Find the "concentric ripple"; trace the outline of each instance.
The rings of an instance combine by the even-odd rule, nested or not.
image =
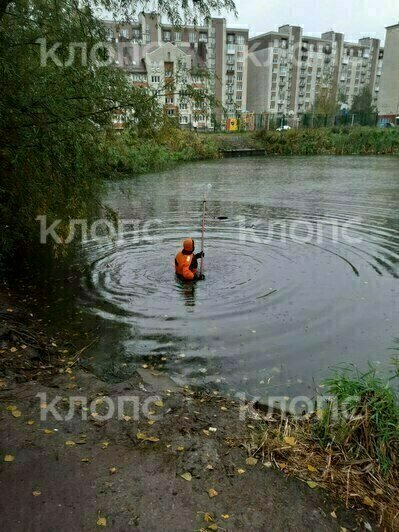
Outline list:
[[[303,391],[306,383],[323,374],[327,366],[341,361],[364,362],[380,353],[382,357],[397,333],[398,317],[399,233],[397,161],[393,159],[369,158],[261,159],[257,158],[187,165],[159,175],[151,175],[112,186],[107,201],[122,219],[136,219],[137,229],[127,231],[122,241],[94,240],[87,243],[84,250],[91,264],[85,287],[88,309],[110,323],[123,328],[116,346],[114,335],[110,347],[122,363],[140,363],[142,357],[163,356],[167,370],[186,379],[194,377],[208,383],[223,383],[233,390],[245,388],[253,393],[292,389]],[[184,238],[191,236],[200,244],[201,200],[207,183],[214,185],[208,201],[205,266],[206,280],[198,283],[183,283],[174,276],[174,256]]]

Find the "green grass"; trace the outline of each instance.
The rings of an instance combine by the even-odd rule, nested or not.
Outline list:
[[[393,380],[379,376],[375,368],[371,368],[366,372],[362,372],[354,367],[350,366],[339,370],[325,382],[326,394],[334,396],[337,409],[334,413],[334,404],[330,403],[328,408],[324,411],[319,421],[314,428],[315,436],[324,447],[331,446],[342,450],[353,460],[371,459],[377,463],[384,476],[398,466],[399,448],[399,399],[397,389]]]

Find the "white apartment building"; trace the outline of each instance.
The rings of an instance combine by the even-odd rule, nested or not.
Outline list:
[[[204,128],[212,128],[215,120],[219,122],[236,115],[247,108],[247,74],[248,30],[227,28],[225,18],[211,18],[202,26],[186,26],[178,28],[162,22],[158,15],[141,14],[137,22],[129,24],[117,24],[111,21],[105,21],[110,40],[117,48],[117,57],[115,63],[126,71],[131,78],[133,85],[146,88],[156,94],[159,102],[169,116],[177,119],[182,126]],[[193,98],[193,91],[197,91],[197,96]]]
[[[384,61],[382,66],[382,70],[378,100],[378,105],[379,113],[382,117],[386,117],[389,122],[399,122],[397,118],[399,115],[399,23],[386,28],[386,36],[384,52]]]

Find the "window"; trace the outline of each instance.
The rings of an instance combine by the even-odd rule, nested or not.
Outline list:
[[[180,116],[180,123],[184,124],[188,124],[188,116]]]
[[[136,42],[140,40],[140,30],[138,29],[133,29],[132,32],[132,39],[135,43]]]
[[[174,97],[172,96],[167,96],[166,99],[166,104],[173,104],[174,102]]]
[[[167,109],[167,115],[170,116],[174,116],[175,114],[175,109]]]
[[[128,29],[121,29],[119,35],[120,37],[127,38],[129,37],[129,33]]]
[[[237,71],[242,72],[243,70],[243,63],[237,63]]]
[[[169,31],[164,31],[163,34],[163,39],[165,42],[169,42],[171,39],[171,32]]]
[[[160,81],[160,76],[156,75],[154,77],[154,74],[151,78],[152,83],[159,83]]]
[[[227,43],[232,44],[234,44],[235,40],[235,35],[233,34],[228,34],[227,37]]]
[[[181,32],[179,31],[175,31],[174,34],[174,40],[178,42],[181,41]]]
[[[197,39],[196,37],[196,33],[194,32],[190,32],[189,35],[189,42],[191,43],[195,43]]]
[[[237,90],[242,90],[243,86],[242,82],[238,82],[237,85]]]
[[[206,42],[208,41],[208,37],[207,33],[203,32],[200,32],[199,35],[199,42]]]
[[[187,110],[188,106],[187,103],[180,103],[179,107],[180,107],[181,110]]]
[[[242,35],[237,35],[236,38],[236,43],[240,45],[246,44],[245,43],[245,37]]]
[[[242,73],[238,73],[237,76],[237,81],[242,81],[243,77],[243,74]]]

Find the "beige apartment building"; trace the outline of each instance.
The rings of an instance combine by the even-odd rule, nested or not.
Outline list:
[[[379,114],[384,117],[393,122],[399,115],[399,23],[386,28],[386,37],[384,51],[384,59],[382,67],[382,73],[379,91],[378,104]]]
[[[136,23],[120,24],[110,21],[105,21],[110,41],[115,47],[116,52],[115,63],[125,70],[130,77],[133,85],[147,88],[157,94],[158,101],[168,116],[176,118],[182,126],[204,129],[213,127],[215,120],[219,122],[247,109],[247,82],[248,30],[227,28],[225,18],[210,18],[201,26],[187,26],[176,28],[169,24],[163,23],[158,15],[141,14]],[[192,90],[198,91],[198,97],[193,98],[188,96],[188,87],[192,96]],[[213,98],[201,97],[201,90],[203,95],[209,95]]]
[[[382,53],[379,40],[366,38],[355,44],[344,42],[344,34],[331,31],[316,37],[303,35],[302,27],[286,25],[279,28],[277,32],[271,32],[249,39],[248,78],[248,88],[247,105],[249,110],[259,114],[265,112],[271,115],[296,117],[312,110],[316,96],[322,87],[327,88],[338,99],[343,93],[348,106],[352,103],[354,95],[360,92],[363,86],[369,86],[375,100],[377,101],[382,64]]]

